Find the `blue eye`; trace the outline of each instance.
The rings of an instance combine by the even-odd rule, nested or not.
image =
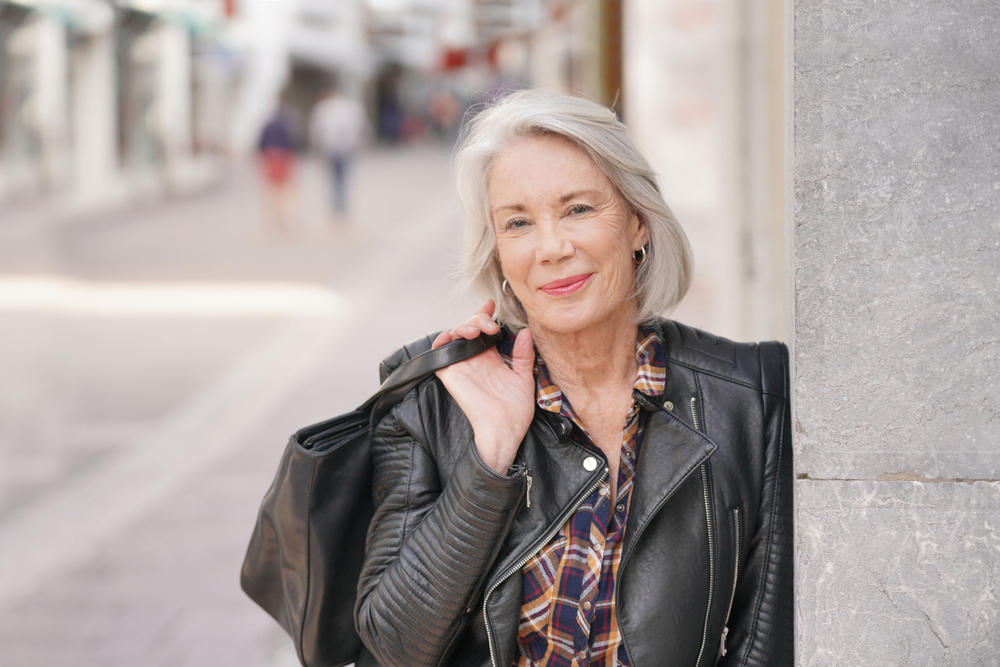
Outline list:
[[[522,228],[527,225],[527,221],[521,218],[513,219],[507,222],[504,228],[508,230],[514,229],[518,229]]]
[[[582,204],[576,204],[571,209],[572,213],[577,214],[582,214],[594,210],[590,206]]]

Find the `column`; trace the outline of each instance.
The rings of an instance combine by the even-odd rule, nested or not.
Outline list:
[[[116,78],[114,51],[114,30],[110,28],[81,38],[86,42],[78,49],[73,68],[73,102],[74,168],[76,197],[80,205],[86,207],[101,207],[122,197],[121,188],[118,180]]]
[[[794,263],[794,420],[796,487],[797,660],[799,665],[998,665],[1000,652],[1000,218],[1000,4],[986,0],[883,2],[799,0],[793,4],[794,52]]]

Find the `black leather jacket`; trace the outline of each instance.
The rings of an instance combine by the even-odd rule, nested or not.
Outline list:
[[[730,665],[772,667],[793,664],[792,605],[791,445],[787,351],[783,343],[738,344],[668,320],[657,322],[667,357],[666,393],[657,401],[638,393],[634,397],[651,409],[635,479],[616,592],[618,619],[632,667]],[[522,593],[521,566],[546,543],[607,473],[604,465],[590,472],[582,464],[591,453],[569,439],[571,423],[558,415],[538,409],[509,476],[497,475],[480,461],[469,422],[439,381],[433,377],[411,392],[377,427],[373,450],[375,515],[371,524],[355,610],[356,626],[367,648],[357,665],[458,665],[508,667],[514,658]],[[429,346],[429,340],[401,350],[384,362],[383,372]]]

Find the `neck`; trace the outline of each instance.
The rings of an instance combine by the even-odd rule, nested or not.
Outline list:
[[[638,329],[635,309],[633,305],[605,321],[574,332],[558,332],[542,328],[531,327],[535,344],[550,373],[551,378],[563,392],[574,390],[592,392],[607,388],[633,384],[638,370],[635,355],[635,348]]]

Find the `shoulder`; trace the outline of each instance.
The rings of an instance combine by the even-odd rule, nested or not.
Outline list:
[[[722,381],[742,385],[760,392],[784,398],[788,397],[788,351],[784,343],[773,341],[758,343],[739,343],[672,320],[660,319],[651,323],[660,334],[667,363],[687,368]]]

